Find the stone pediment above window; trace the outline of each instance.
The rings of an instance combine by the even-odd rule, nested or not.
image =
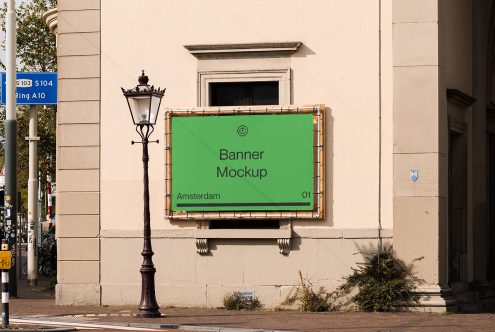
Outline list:
[[[465,108],[473,106],[477,99],[457,89],[447,89],[447,96],[448,100],[450,100],[454,101]]]
[[[210,44],[188,45],[184,46],[190,53],[199,59],[208,58],[224,58],[247,57],[251,56],[260,57],[278,57],[283,56],[287,57],[290,56],[296,52],[302,44],[302,42],[268,42],[264,43],[251,43],[229,44]]]

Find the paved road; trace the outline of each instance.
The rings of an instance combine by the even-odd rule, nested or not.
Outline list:
[[[219,329],[229,329],[240,332],[244,329],[254,329],[294,331],[351,331],[366,332],[370,331],[391,332],[399,332],[452,331],[456,332],[475,331],[495,331],[495,315],[490,313],[476,314],[440,314],[407,312],[403,313],[367,313],[357,312],[337,313],[333,312],[319,313],[261,311],[251,312],[232,312],[220,309],[174,308],[166,308],[162,311],[168,316],[156,319],[139,319],[128,315],[108,314],[75,314],[68,315],[63,313],[79,307],[58,307],[59,314],[37,318],[33,314],[22,317],[23,321],[45,323],[51,321],[59,325],[78,326],[85,329],[120,330],[131,330],[131,328],[142,328],[136,330],[157,330],[161,324],[180,324],[187,332],[189,325],[204,331],[222,331]],[[95,307],[94,310],[117,311],[123,307]]]
[[[249,312],[245,311],[235,312],[219,309],[189,308],[160,308],[164,317],[152,319],[144,319],[133,316],[138,306],[55,306],[53,291],[49,291],[46,286],[48,283],[45,279],[38,287],[28,288],[19,282],[19,298],[11,300],[11,318],[33,321],[39,320],[45,322],[54,321],[58,323],[75,324],[83,329],[114,331],[140,327],[150,331],[155,330],[166,331],[158,328],[165,324],[173,324],[180,325],[187,330],[196,330],[201,327],[205,331],[219,331],[223,329],[255,329],[297,331],[342,331],[346,332],[351,331],[365,332],[369,331],[392,332],[400,332],[451,331],[455,332],[484,331],[495,331],[495,313],[465,314],[442,314],[411,312],[395,313],[373,313],[353,312],[339,313],[335,312],[315,313],[292,311],[277,311],[265,310]]]
[[[55,321],[49,322],[46,320],[35,319],[31,318],[23,319],[17,319],[13,318],[15,319],[10,319],[10,323],[14,325],[22,328],[24,326],[35,326],[37,325],[46,327],[50,326],[57,327],[61,327],[74,328],[78,331],[83,331],[87,330],[96,331],[113,331],[117,330],[124,331],[163,331],[161,332],[169,331],[173,331],[168,329],[154,328],[137,327],[129,326],[124,326],[106,323],[92,322],[85,323],[83,322],[69,322]]]

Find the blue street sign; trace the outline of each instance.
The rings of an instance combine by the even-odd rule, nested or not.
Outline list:
[[[16,75],[16,96],[17,94],[16,103],[19,105],[44,105],[57,104],[57,72],[18,72]],[[6,94],[4,93],[6,90],[6,75],[4,71],[1,75],[2,92],[1,97],[1,104],[5,104],[6,100]]]

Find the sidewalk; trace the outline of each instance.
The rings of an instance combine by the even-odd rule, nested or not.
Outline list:
[[[164,317],[156,319],[142,319],[131,316],[136,312],[137,304],[133,306],[112,306],[108,307],[98,306],[55,306],[53,291],[46,289],[50,281],[46,278],[41,278],[38,287],[28,287],[25,280],[18,281],[18,298],[11,299],[10,306],[11,317],[22,318],[32,318],[36,317],[46,319],[64,321],[109,322],[127,324],[152,324],[153,327],[176,328],[207,331],[217,331],[221,328],[295,331],[495,331],[495,314],[490,313],[474,314],[393,313],[364,313],[358,312],[336,313],[332,312],[324,313],[308,313],[292,311],[270,311],[236,312],[219,309],[187,308],[161,308],[160,310]]]

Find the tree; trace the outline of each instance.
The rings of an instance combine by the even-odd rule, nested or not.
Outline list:
[[[55,35],[51,34],[42,16],[47,11],[57,6],[56,0],[31,0],[22,2],[16,7],[17,29],[17,71],[40,72],[57,71]],[[42,175],[43,183],[47,173],[55,174],[55,160],[56,106],[48,106],[44,108],[38,106],[38,135],[40,139],[38,146],[38,165]],[[18,106],[16,111],[18,130],[18,188],[21,193],[22,201],[19,205],[20,213],[25,213],[27,205],[28,155],[28,143],[25,139],[28,135],[29,106]],[[5,33],[7,5],[6,1],[0,11],[0,22],[1,28]],[[5,109],[3,105],[0,110],[0,135],[3,147]],[[4,165],[4,149],[0,150],[0,164]],[[53,159],[47,170],[45,166],[47,157]],[[5,70],[5,64],[0,60],[0,66]],[[2,42],[2,47],[5,47],[5,38]]]

